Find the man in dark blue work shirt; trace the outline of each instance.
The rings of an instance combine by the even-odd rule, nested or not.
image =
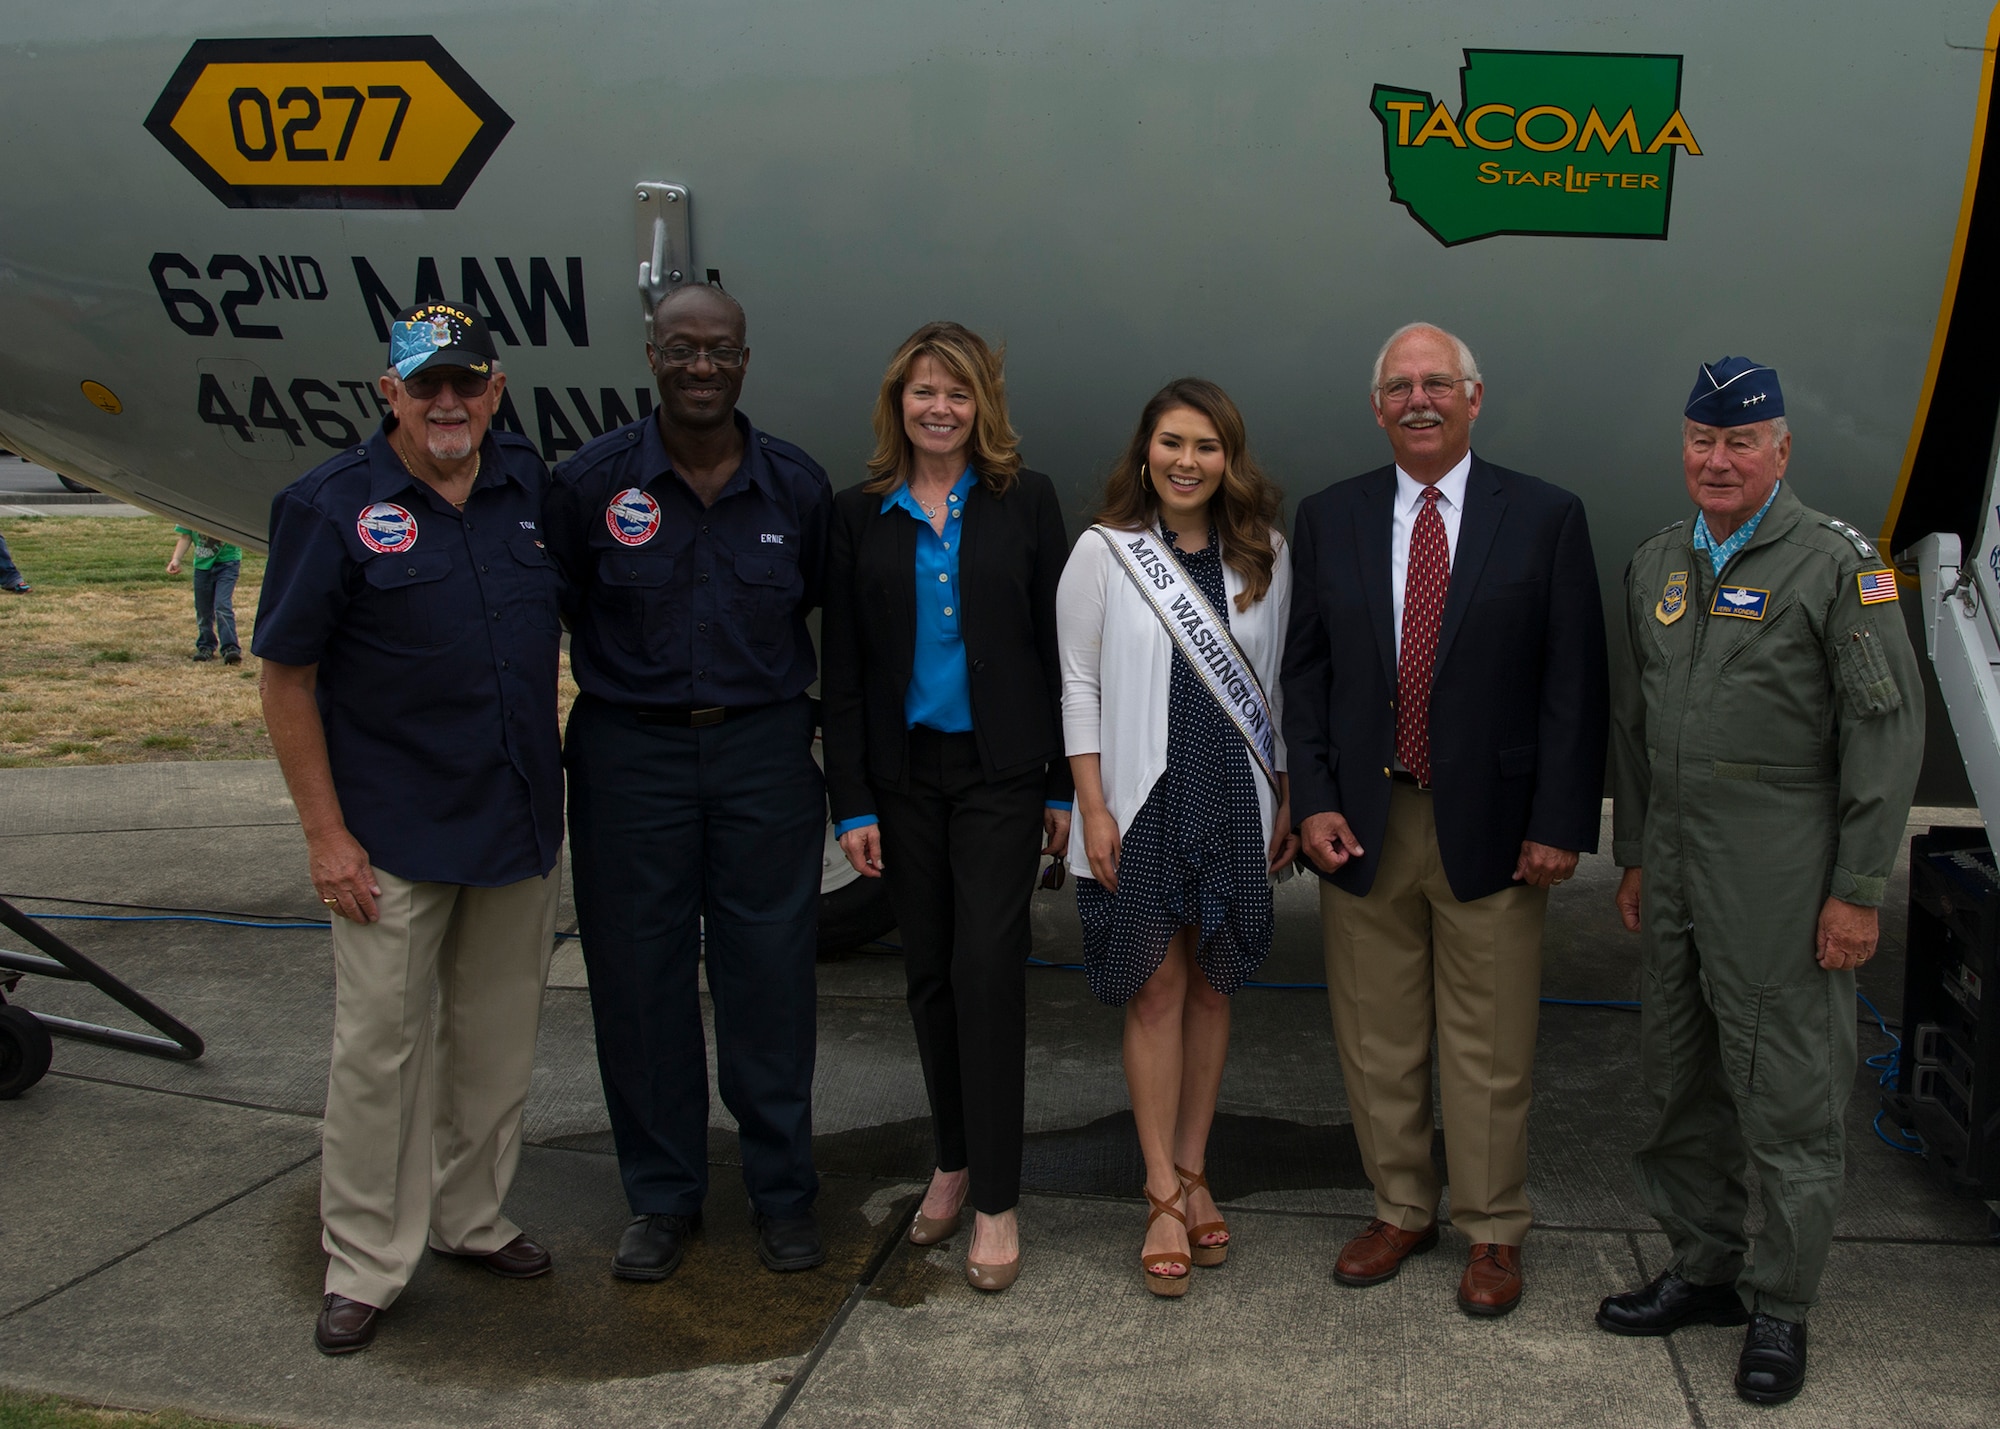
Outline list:
[[[330,1256],[315,1343],[329,1355],[365,1348],[424,1251],[474,1258],[511,1279],[547,1273],[551,1259],[500,1211],[515,1172],[556,911],[563,789],[556,723],[560,580],[540,530],[548,474],[531,443],[489,429],[505,385],[483,320],[459,306],[432,302],[405,311],[391,328],[390,368],[378,382],[391,413],[369,441],[323,464],[277,495],[255,635],[266,723],[306,836],[312,881],[332,917],[337,993],[322,1164],[323,1245]]]
[[[603,435],[558,467],[548,506],[549,545],[564,573],[573,670],[581,690],[566,735],[574,882],[602,1078],[632,1220],[621,1238],[612,1269],[621,1278],[656,1282],[676,1270],[707,1193],[709,1094],[696,965],[704,958],[714,1010],[721,1098],[736,1120],[760,1257],[771,1270],[805,1270],[825,1260],[812,1209],[819,1183],[810,1158],[817,900],[825,811],[807,691],[817,667],[804,616],[819,603],[832,500],[826,473],[800,449],[758,431],[735,409],[749,357],[743,309],[718,288],[693,285],[671,291],[653,311],[647,350],[662,402],[654,414]]]

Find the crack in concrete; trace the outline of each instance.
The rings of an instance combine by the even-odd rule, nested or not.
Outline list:
[[[316,1150],[266,1176],[89,1270],[0,1316],[0,1323],[14,1318],[55,1298],[266,1187],[319,1158],[320,1152]]]

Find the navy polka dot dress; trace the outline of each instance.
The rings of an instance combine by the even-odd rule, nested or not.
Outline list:
[[[1262,816],[1254,781],[1260,776],[1243,739],[1176,646],[1170,667],[1168,741],[1165,769],[1122,838],[1115,895],[1094,879],[1078,879],[1077,894],[1088,979],[1094,995],[1106,1005],[1124,1005],[1158,969],[1172,939],[1185,926],[1199,927],[1197,962],[1214,990],[1231,995],[1268,956],[1272,935],[1272,897]],[[1163,535],[1182,566],[1226,624],[1231,613],[1217,539],[1212,530],[1206,548],[1185,554],[1174,548],[1172,532]]]

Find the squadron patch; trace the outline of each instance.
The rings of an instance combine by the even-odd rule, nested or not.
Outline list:
[[[1767,590],[1738,586],[1723,586],[1718,588],[1710,608],[1710,614],[1761,621],[1764,617],[1771,593]]]
[[[1862,533],[1846,523],[1837,519],[1829,518],[1826,523],[1828,527],[1849,540],[1863,558],[1872,559],[1877,555],[1876,549]]]
[[[614,496],[607,507],[605,517],[607,526],[614,539],[627,546],[639,546],[650,540],[658,528],[662,513],[655,499],[639,488],[628,488]]]
[[[1893,569],[1884,569],[1861,572],[1856,575],[1860,601],[1864,605],[1897,601],[1898,597],[1896,575]]]
[[[1656,617],[1662,625],[1670,625],[1679,620],[1686,611],[1688,572],[1671,572],[1656,609]]]
[[[357,535],[367,548],[376,553],[398,553],[407,551],[416,543],[419,533],[417,521],[408,509],[393,503],[383,502],[372,504],[363,509],[357,520]]]

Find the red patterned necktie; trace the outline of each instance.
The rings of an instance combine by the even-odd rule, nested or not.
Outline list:
[[[1450,580],[1449,549],[1445,527],[1437,506],[1441,494],[1436,486],[1426,486],[1421,494],[1424,503],[1414,522],[1407,561],[1399,659],[1396,747],[1398,760],[1426,787],[1431,779],[1428,711],[1442,614]]]

